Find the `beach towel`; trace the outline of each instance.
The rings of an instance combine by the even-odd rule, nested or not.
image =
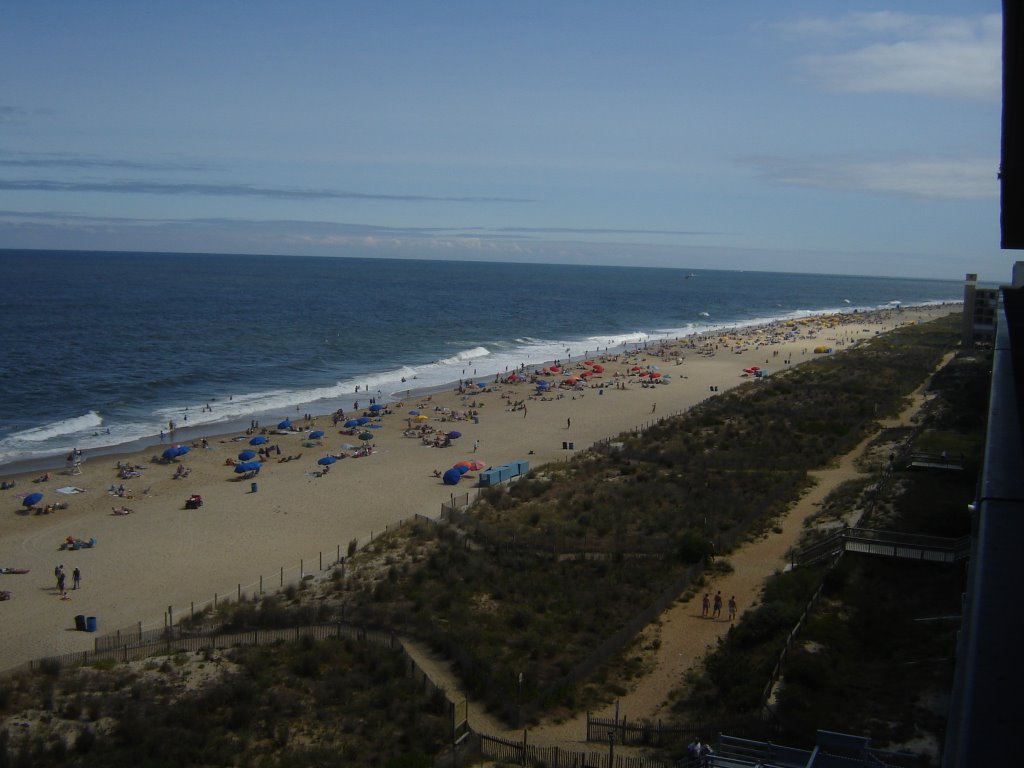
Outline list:
[[[84,493],[85,489],[80,488],[71,486],[66,486],[61,488],[55,489],[57,493],[68,495],[79,493]]]

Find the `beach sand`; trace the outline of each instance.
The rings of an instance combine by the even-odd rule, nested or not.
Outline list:
[[[544,399],[535,396],[535,384],[496,384],[487,391],[461,394],[455,389],[393,403],[373,434],[373,455],[341,459],[322,477],[316,459],[341,450],[342,443],[361,444],[357,435],[341,435],[329,416],[294,421],[304,431],[267,437],[279,447],[255,479],[240,479],[225,462],[250,445],[244,433],[209,437],[205,449],[194,439],[192,451],[171,465],[153,461],[169,444],[163,443],[132,455],[87,457],[78,476],[53,469],[45,482],[34,482],[43,472],[4,478],[16,486],[0,493],[0,567],[31,568],[28,574],[0,574],[0,590],[10,590],[12,599],[0,603],[1,670],[32,659],[92,648],[96,637],[118,629],[163,627],[169,608],[174,621],[219,599],[248,595],[297,581],[301,573],[324,578],[352,539],[362,542],[417,514],[437,517],[442,503],[466,494],[475,498],[477,473],[468,473],[457,486],[444,485],[434,474],[460,461],[478,459],[492,466],[523,458],[533,466],[567,459],[597,442],[686,410],[706,398],[752,379],[742,371],[758,365],[772,374],[819,356],[813,348],[824,345],[838,351],[891,329],[962,310],[959,304],[827,316],[651,345],[632,354],[589,357],[606,368],[579,390],[556,390]],[[402,434],[409,424],[462,432],[450,447],[435,448]],[[41,506],[63,501],[68,508],[41,515],[23,509],[23,495],[37,490],[46,494]],[[75,630],[75,615],[96,616],[99,631],[95,634]],[[60,547],[67,537],[97,541],[93,548],[61,552]],[[140,478],[119,479],[117,461],[144,466]],[[67,600],[57,592],[53,569],[62,564],[67,575]],[[633,368],[647,369],[655,365],[663,383],[649,385]],[[310,428],[324,430],[322,445],[305,446]],[[190,494],[201,494],[205,504],[198,509],[184,509]],[[133,498],[112,497],[107,490],[124,484]],[[450,420],[450,411],[473,411],[479,417]],[[72,589],[71,573],[76,566],[82,573],[81,589]],[[429,419],[410,422],[409,410],[416,408]],[[179,463],[190,470],[188,477],[173,479]],[[55,489],[70,486],[85,491],[64,496]],[[114,515],[113,507],[134,509],[132,514]],[[365,410],[368,401],[362,393],[353,396]],[[582,358],[575,358],[569,367],[579,373]],[[278,459],[301,454],[299,459],[283,462]],[[544,377],[555,383],[565,376]]]

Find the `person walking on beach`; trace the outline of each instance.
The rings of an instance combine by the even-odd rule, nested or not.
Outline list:
[[[737,605],[735,596],[731,596],[728,602],[729,621],[732,622],[734,621],[737,609]]]
[[[77,590],[80,586],[81,578],[81,572],[79,568],[75,567],[72,574],[73,580],[73,589]]]
[[[475,440],[473,446],[473,452],[476,453],[479,447],[479,440]]]
[[[57,578],[57,590],[63,594],[66,594],[65,589],[65,575],[62,567],[59,571]]]
[[[714,605],[712,617],[715,618],[719,618],[721,613],[722,607],[722,600],[721,593],[722,592],[718,591],[715,596],[714,601]]]
[[[707,617],[709,612],[710,604],[709,594],[705,593],[702,600],[702,617]]]
[[[571,427],[571,418],[567,418],[567,427],[565,428],[570,429]]]

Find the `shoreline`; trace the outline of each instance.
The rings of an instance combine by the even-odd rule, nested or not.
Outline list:
[[[655,348],[668,344],[684,344],[691,340],[719,337],[724,335],[766,332],[775,327],[830,317],[841,317],[844,321],[867,318],[879,313],[892,313],[930,311],[942,308],[963,306],[961,302],[930,302],[922,304],[885,308],[825,311],[807,315],[796,312],[787,317],[768,321],[757,320],[696,331],[683,336],[661,337],[641,342],[627,342],[605,349],[567,357],[566,362],[575,364],[590,356],[627,354],[631,348],[641,352],[649,347]],[[175,443],[219,439],[247,429],[252,420],[276,423],[283,418],[280,411],[254,412],[249,416],[191,426],[178,425],[173,432],[141,437],[122,443],[85,449],[81,452],[83,462],[100,458],[121,458],[135,454],[165,448]],[[46,471],[57,472],[66,468],[65,451],[75,450],[72,446],[49,455],[18,459],[0,464],[0,478],[6,479],[29,473]],[[433,395],[442,395],[456,388],[460,379],[440,383],[408,388],[374,396],[378,402],[386,404]],[[468,377],[477,380],[502,378],[503,372],[492,372]],[[555,364],[554,360],[524,364],[527,369],[543,368]],[[356,401],[370,397],[369,392],[355,391],[346,396]],[[315,418],[329,417],[333,411],[317,411],[312,413]],[[313,406],[315,402],[296,406],[297,413]]]
[[[309,445],[308,431],[268,436],[277,450],[255,478],[239,480],[228,464],[248,443],[242,429],[191,437],[198,446],[175,463],[155,463],[150,459],[171,443],[153,442],[133,452],[90,453],[79,476],[52,469],[49,481],[36,483],[32,471],[15,474],[16,487],[3,491],[4,514],[0,519],[0,566],[32,569],[25,575],[0,574],[0,588],[14,593],[2,606],[7,619],[0,627],[6,668],[36,658],[91,648],[96,634],[73,631],[75,615],[98,616],[99,635],[129,626],[159,627],[170,606],[175,618],[219,595],[235,599],[239,591],[250,596],[260,583],[275,591],[286,573],[324,575],[349,542],[366,538],[417,514],[436,516],[442,502],[476,491],[475,472],[455,486],[444,485],[433,473],[470,458],[492,466],[526,458],[532,467],[566,459],[597,442],[687,410],[715,393],[752,380],[742,369],[763,366],[773,373],[814,358],[813,346],[825,343],[838,351],[897,327],[960,311],[957,303],[863,313],[826,315],[661,342],[593,355],[605,361],[605,372],[577,386],[538,396],[530,383],[507,383],[460,395],[454,385],[392,403],[372,436],[373,454],[357,457],[340,445],[361,443],[357,435],[339,434],[329,415],[317,415],[307,424],[326,433],[321,445]],[[434,448],[403,434],[407,428],[424,424],[434,430],[463,432],[448,448]],[[52,574],[57,564],[83,569],[82,589],[69,592],[70,600],[59,599]],[[18,495],[36,491],[47,494],[41,504],[66,503],[68,507],[45,515],[25,512]],[[97,547],[70,552],[57,549],[66,537],[97,540]],[[138,478],[118,479],[116,463],[143,465]],[[316,460],[328,453],[344,455],[325,475]],[[193,492],[203,496],[204,507],[187,511],[183,503]],[[110,496],[108,488],[124,483],[131,497]],[[654,365],[669,383],[650,383]],[[60,486],[86,489],[70,495],[53,493]],[[426,420],[416,421],[406,412],[419,406]],[[175,480],[176,466],[188,467],[188,476]],[[132,508],[134,514],[111,514],[118,505]],[[573,371],[584,371],[583,358],[574,358]],[[473,380],[494,382],[494,374]]]

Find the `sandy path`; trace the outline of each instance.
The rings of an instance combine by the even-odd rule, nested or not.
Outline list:
[[[782,533],[770,533],[740,546],[726,557],[733,567],[732,573],[713,576],[705,589],[712,597],[719,590],[723,597],[722,617],[717,619],[702,617],[701,594],[686,602],[678,601],[663,613],[647,633],[648,640],[657,637],[661,643],[652,656],[647,673],[635,683],[618,702],[591,714],[604,718],[620,717],[632,720],[644,719],[654,721],[669,714],[669,693],[678,686],[687,670],[699,667],[729,626],[727,602],[734,595],[738,604],[738,614],[757,605],[765,579],[787,566],[786,552],[799,541],[805,520],[818,512],[825,497],[840,484],[863,475],[855,466],[875,434],[867,437],[833,466],[808,473],[815,483],[779,521]],[[543,722],[529,729],[529,741],[534,744],[582,750],[594,748],[586,740],[586,712],[581,712],[570,719],[559,722]],[[449,664],[413,641],[406,641],[407,648],[433,680],[457,695],[463,695]],[[522,730],[512,731],[490,715],[477,702],[469,701],[469,718],[472,728],[482,732],[521,740]],[[910,396],[908,406],[895,418],[882,423],[886,427],[911,424],[926,400],[927,380]],[[954,357],[951,352],[940,362],[940,368]]]

